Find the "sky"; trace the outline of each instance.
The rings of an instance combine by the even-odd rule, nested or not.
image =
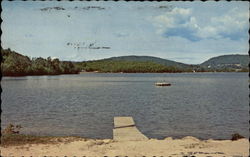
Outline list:
[[[4,49],[8,48],[24,55],[31,57],[58,58],[61,60],[82,61],[87,60],[94,60],[118,56],[136,55],[141,56],[153,56],[190,64],[199,64],[215,56],[231,54],[248,54],[249,47],[248,42],[249,36],[248,32],[249,26],[249,2],[237,1],[239,2],[198,2],[134,2],[92,1],[88,2],[74,1],[75,2],[61,1],[3,1],[1,4],[3,10],[1,16],[3,20],[1,27],[2,31],[1,40],[1,45]]]

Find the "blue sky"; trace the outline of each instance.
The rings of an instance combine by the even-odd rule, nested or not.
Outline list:
[[[247,2],[114,2],[110,1],[106,2],[102,1],[82,2],[66,2],[49,1],[39,2],[13,1],[15,2],[4,1],[2,4],[2,15],[3,22],[1,27],[3,32],[1,38],[3,48],[10,48],[14,50],[30,57],[46,57],[58,58],[61,60],[69,60],[76,61],[101,59],[115,56],[134,55],[140,55],[154,56],[190,64],[198,64],[212,57],[228,54],[248,54],[249,3]]]

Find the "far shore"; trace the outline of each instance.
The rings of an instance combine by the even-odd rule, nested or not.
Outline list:
[[[248,139],[244,138],[233,141],[231,140],[215,140],[211,139],[207,140],[201,140],[190,136],[179,139],[173,139],[172,137],[168,137],[162,140],[155,139],[151,139],[139,141],[135,141],[131,140],[127,141],[116,141],[112,139],[90,139],[78,137],[43,137],[33,138],[33,141],[27,137],[23,142],[11,143],[4,145],[4,143],[1,144],[1,156],[87,156],[127,156],[131,157],[140,156],[170,156],[175,157],[190,156],[205,157],[209,156],[216,157],[221,157],[238,156],[247,157],[249,154],[249,143]]]
[[[156,73],[148,72],[141,73],[143,72],[136,72],[132,73],[126,72],[98,72],[100,71],[96,72],[93,71],[89,72],[82,72],[71,74],[55,74],[47,75],[49,74],[39,75],[7,75],[3,76],[2,74],[2,77],[20,77],[37,76],[56,76],[67,75],[71,75],[88,74],[194,74],[211,73],[250,73],[248,72],[234,72],[236,71],[232,72],[176,72],[172,73],[166,72],[160,72]]]

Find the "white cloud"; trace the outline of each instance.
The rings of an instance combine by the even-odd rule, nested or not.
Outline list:
[[[165,14],[157,16],[154,19],[155,22],[156,20],[156,25],[161,28],[163,28],[163,27],[167,29],[168,28],[172,28],[177,26],[178,25],[185,25],[185,24],[188,20],[190,17],[192,11],[191,9],[187,9],[175,7],[173,10],[169,11],[168,10]]]
[[[214,37],[215,38],[222,37],[220,38],[231,36],[231,39],[236,38],[238,38],[238,36],[242,36],[245,32],[243,31],[246,31],[248,26],[248,17],[249,15],[247,13],[243,12],[237,8],[234,8],[224,15],[217,17],[212,17],[210,20],[210,25],[202,28],[198,29],[197,35],[204,38]]]
[[[202,28],[198,26],[196,31],[196,35],[201,38],[212,38],[210,37],[217,39],[221,37],[218,35],[218,29],[216,27],[210,26],[206,26]]]
[[[237,40],[237,39],[245,37],[246,32],[248,28],[248,22],[249,14],[243,10],[240,10],[240,8],[235,7],[224,14],[219,16],[215,16],[207,19],[208,23],[206,24],[199,22],[196,17],[198,15],[193,14],[192,9],[188,9],[177,7],[170,11],[165,13],[154,17],[153,20],[157,29],[157,33],[160,33],[164,35],[173,36],[179,36],[184,37],[190,40],[198,40],[210,38],[218,39],[221,38],[229,38],[233,40]]]

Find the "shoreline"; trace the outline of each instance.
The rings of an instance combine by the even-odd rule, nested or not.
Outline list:
[[[57,136],[51,137],[45,136],[44,139],[36,142],[30,140],[26,143],[15,145],[10,145],[4,146],[2,142],[1,147],[1,155],[4,156],[46,156],[102,156],[110,156],[159,156],[166,155],[174,157],[181,156],[197,156],[202,157],[213,156],[217,157],[230,156],[244,156],[244,157],[249,155],[249,143],[248,139],[244,138],[232,141],[233,140],[217,140],[211,139],[205,140],[201,140],[191,136],[187,136],[183,138],[177,139],[173,139],[171,136],[161,140],[157,139],[139,140],[131,140],[119,141],[111,139],[94,139],[70,136],[65,137],[61,137]]]
[[[234,72],[236,71],[230,72],[226,72],[220,71],[222,72],[159,72],[155,73],[151,72],[135,72],[131,73],[127,72],[83,72],[68,74],[56,74],[46,75],[48,74],[40,75],[14,75],[16,76],[10,75],[2,75],[2,78],[6,77],[10,77],[14,78],[15,77],[28,77],[32,76],[31,77],[35,76],[39,77],[44,76],[57,76],[68,75],[72,75],[89,74],[198,74],[207,73],[211,74],[216,73],[250,73],[248,72]]]

